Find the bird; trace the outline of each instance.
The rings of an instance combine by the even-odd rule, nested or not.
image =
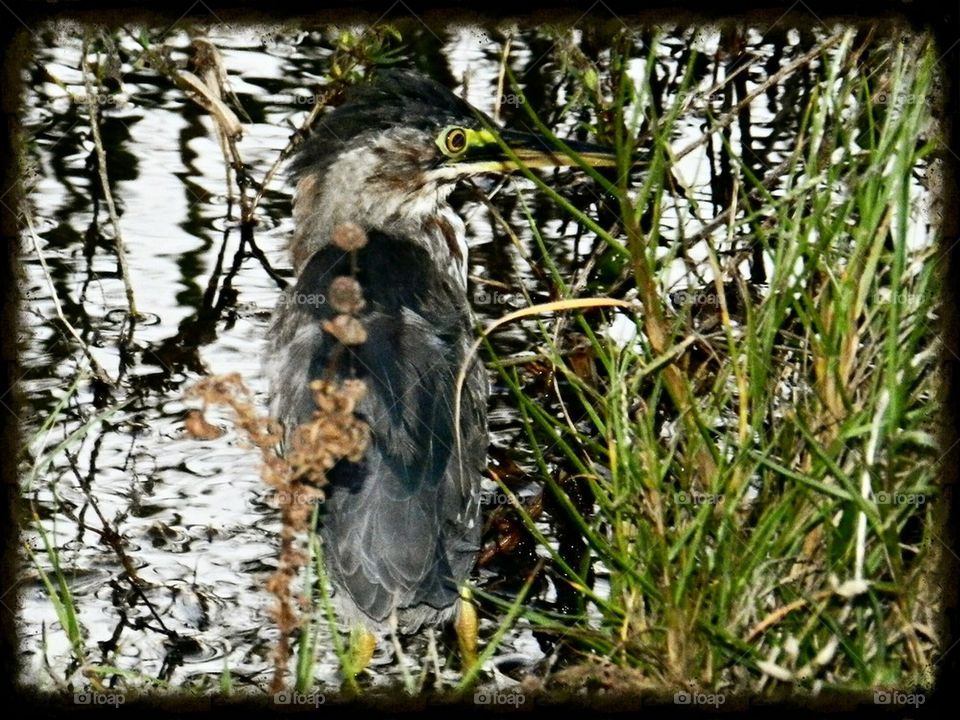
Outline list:
[[[289,248],[295,279],[284,291],[269,329],[266,363],[271,415],[282,423],[288,443],[294,428],[309,420],[315,408],[310,382],[321,377],[364,380],[366,392],[355,411],[369,426],[369,444],[358,462],[341,458],[328,472],[319,530],[335,608],[341,622],[373,632],[394,629],[406,634],[455,621],[458,634],[476,626],[475,612],[461,591],[476,562],[481,542],[481,481],[489,442],[486,413],[489,381],[483,363],[468,351],[477,336],[468,293],[468,249],[465,225],[448,200],[459,181],[485,173],[507,174],[521,167],[553,167],[576,164],[570,155],[535,133],[498,128],[495,122],[438,81],[411,70],[387,70],[351,88],[340,105],[319,118],[291,161],[294,227]],[[356,313],[365,341],[345,346],[323,328],[338,314],[329,302],[336,277],[354,277],[362,291],[362,309]],[[615,155],[598,145],[570,142],[583,164],[615,165]],[[348,248],[335,237],[349,230],[362,235],[362,246]],[[466,369],[462,392],[456,382],[464,364]]]

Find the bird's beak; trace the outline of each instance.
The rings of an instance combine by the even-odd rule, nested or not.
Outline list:
[[[536,134],[510,130],[501,130],[496,134],[489,130],[476,131],[476,139],[470,146],[462,159],[456,163],[461,172],[484,172],[509,173],[522,168],[591,167],[617,167],[617,157],[614,151],[598,144],[561,140],[557,142]]]
[[[500,132],[500,136],[513,155],[501,146],[502,160],[511,169],[519,168],[519,163],[530,168],[549,168],[586,165],[592,167],[615,167],[618,160],[614,151],[601,145],[576,141],[561,140],[562,144],[553,142],[537,134],[506,130]]]

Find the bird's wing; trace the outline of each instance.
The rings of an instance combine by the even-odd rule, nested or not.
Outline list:
[[[466,318],[465,297],[452,297],[453,288],[416,245],[373,233],[367,246],[346,264],[342,252],[329,246],[315,253],[287,298],[328,297],[331,280],[351,267],[363,289],[368,308],[360,315],[368,337],[365,343],[345,348],[320,329],[335,313],[328,303],[287,303],[274,324],[273,372],[277,390],[272,392],[274,412],[290,428],[309,419],[313,411],[308,381],[332,372],[336,378],[357,377],[366,381],[367,394],[357,409],[371,429],[371,444],[361,463],[340,462],[331,472],[322,529],[331,574],[364,613],[381,620],[394,608],[417,603],[446,608],[456,599],[456,585],[470,569],[472,553],[465,549],[478,522],[476,485],[485,450],[485,422],[475,387],[471,387],[460,425],[472,460],[450,463],[456,447],[453,411],[455,381],[470,329]],[[467,535],[462,531],[469,515],[472,522]]]
[[[406,309],[399,317],[371,313],[365,320],[369,340],[351,351],[356,362],[363,367],[368,390],[360,409],[371,430],[371,445],[361,466],[344,462],[333,469],[323,529],[327,557],[356,604],[373,617],[382,620],[393,608],[424,602],[438,608],[453,604],[458,590],[446,553],[444,510],[447,503],[462,504],[458,482],[448,474],[454,443],[452,399],[456,354],[419,316]]]

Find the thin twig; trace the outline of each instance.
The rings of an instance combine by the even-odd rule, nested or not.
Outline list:
[[[163,634],[170,638],[175,639],[179,637],[178,633],[167,628],[160,615],[142,589],[143,581],[138,574],[136,567],[132,559],[124,550],[122,536],[110,526],[99,506],[99,504],[91,491],[90,482],[84,480],[79,470],[76,457],[66,449],[65,453],[71,470],[76,478],[89,505],[97,516],[101,524],[101,528],[97,528],[77,519],[78,524],[96,533],[104,544],[108,546],[115,553],[123,568],[126,577],[133,591],[140,599],[160,626]]]
[[[99,82],[96,96],[90,79],[91,73],[87,58],[89,46],[85,39],[81,52],[81,65],[86,94],[86,101],[98,163],[98,173],[111,224],[114,232],[114,244],[121,276],[125,290],[131,322],[138,315],[121,233],[120,224],[107,173],[107,158],[101,135],[98,114]]]
[[[739,112],[756,98],[764,93],[770,88],[779,84],[781,80],[807,64],[825,50],[838,42],[849,30],[844,29],[833,34],[811,50],[804,54],[769,77],[748,94],[734,107],[709,128],[699,139],[686,146],[672,155],[672,165],[700,146],[709,141],[713,134],[726,127],[739,117]]]
[[[86,343],[65,316],[54,284],[39,243],[39,239],[34,228],[29,210],[24,205],[22,211],[30,233],[32,243],[41,265],[54,307],[58,318],[77,343],[90,362],[92,370],[98,379],[113,388],[116,383],[97,360]]]
[[[622,299],[602,298],[580,298],[549,302],[517,310],[490,322],[466,352],[457,377],[454,404],[455,439],[458,459],[461,455],[461,430],[460,425],[462,393],[468,370],[471,366],[473,358],[484,340],[497,328],[515,320],[551,312],[591,309],[602,307],[618,307],[634,309],[635,305]]]
[[[191,83],[194,87],[198,101],[207,110],[214,122],[215,133],[228,166],[227,172],[228,192],[232,192],[229,187],[231,168],[238,191],[241,213],[241,220],[244,224],[253,222],[252,204],[246,190],[248,185],[245,166],[236,141],[242,136],[242,126],[238,118],[223,102],[224,91],[229,92],[227,86],[227,75],[222,58],[216,46],[209,39],[202,37],[194,37],[191,42],[194,53],[194,67],[197,73],[196,77],[185,71],[179,71],[180,79]],[[196,87],[198,83],[203,87]]]
[[[288,159],[295,147],[300,136],[310,128],[333,97],[340,92],[340,89],[331,87],[317,97],[310,113],[279,154],[267,172],[254,197],[251,206],[251,212],[255,211],[259,204],[267,187],[281,167],[284,161]]]
[[[771,612],[762,620],[755,625],[747,634],[744,639],[744,643],[751,643],[756,637],[791,613],[803,607],[809,603],[816,602],[825,598],[830,597],[833,593],[832,589],[815,592],[811,598],[800,598],[789,603]]]
[[[501,54],[496,96],[493,118],[496,123],[500,123],[500,112],[503,102],[503,95],[506,73],[506,68],[510,53],[513,38],[512,33],[508,33]]]
[[[783,179],[784,174],[796,161],[796,156],[805,141],[801,138],[796,149],[788,158],[766,173],[759,186],[754,188],[747,194],[746,199],[752,203],[762,199],[763,191],[771,191],[777,183]],[[737,207],[736,197],[728,206],[690,237],[683,238],[684,242],[689,246],[694,244],[706,238],[715,230],[730,222],[736,227],[750,221],[749,216],[734,220],[732,216]]]

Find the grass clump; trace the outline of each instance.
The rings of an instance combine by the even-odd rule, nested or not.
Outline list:
[[[624,34],[607,60],[593,62],[566,47],[570,83],[593,77],[593,87],[563,112],[592,118],[591,132],[617,149],[620,166],[595,198],[599,213],[612,208],[617,219],[607,228],[560,197],[559,207],[601,239],[578,277],[565,277],[529,216],[555,298],[604,296],[633,299],[640,310],[544,319],[524,326],[537,351],[535,359],[491,355],[520,410],[531,473],[544,484],[544,503],[554,523],[571,529],[578,541],[561,543],[502,485],[534,540],[548,550],[552,585],[574,591],[566,613],[538,602],[527,610],[528,621],[559,639],[575,658],[606,658],[654,686],[752,689],[910,686],[937,662],[936,599],[927,580],[936,556],[932,509],[938,499],[936,421],[937,248],[922,228],[936,133],[930,114],[936,60],[928,41],[914,36],[895,43],[870,31],[842,30],[809,41],[776,79],[782,93],[797,93],[793,114],[769,122],[780,143],[749,142],[750,105],[761,94],[737,83],[737,67],[751,61],[733,31],[722,31],[718,53],[729,52],[728,82],[703,76],[694,50],[669,82],[660,81],[661,41]],[[681,158],[701,152],[713,171],[709,196],[684,174]],[[704,138],[684,147],[677,140],[692,115],[704,129]],[[645,74],[627,73],[627,59],[644,48]],[[539,189],[557,198],[549,183],[528,172]],[[536,379],[529,369],[549,367],[549,383]],[[741,144],[730,136],[736,121]]]

